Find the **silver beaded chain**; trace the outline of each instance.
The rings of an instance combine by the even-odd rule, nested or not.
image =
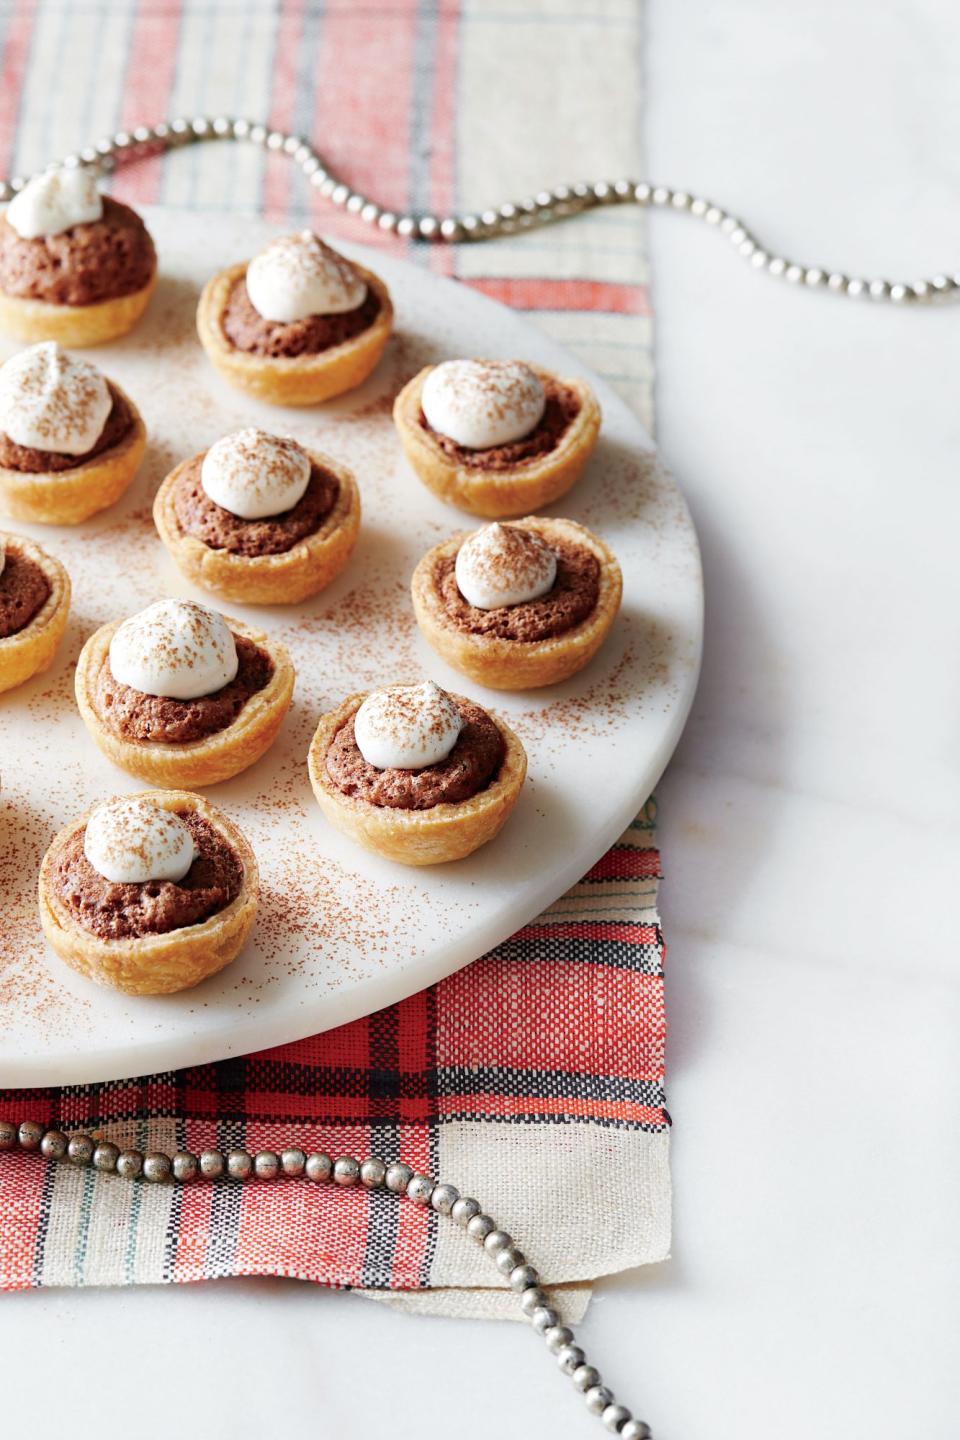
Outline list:
[[[722,234],[752,268],[795,285],[853,298],[902,304],[933,301],[954,296],[960,289],[960,272],[907,282],[857,277],[792,261],[763,245],[739,218],[709,200],[680,189],[629,179],[555,186],[526,199],[479,212],[445,216],[395,212],[383,208],[338,178],[325,164],[320,154],[304,139],[246,119],[197,116],[121,131],[50,164],[47,168],[90,166],[106,172],[121,164],[202,141],[223,140],[245,141],[291,157],[323,198],[384,232],[433,243],[458,243],[485,240],[534,228],[597,208],[626,203],[672,210],[696,217]],[[0,202],[9,199],[26,184],[29,177],[17,176],[0,183]]]
[[[306,1153],[295,1145],[281,1151],[205,1150],[196,1155],[183,1149],[170,1156],[162,1152],[127,1149],[85,1133],[68,1134],[33,1121],[17,1123],[0,1120],[0,1152],[22,1151],[110,1175],[157,1184],[186,1184],[198,1181],[272,1181],[282,1177],[305,1178],[314,1183],[384,1189],[447,1218],[483,1248],[518,1299],[522,1311],[592,1413],[598,1417],[607,1431],[625,1440],[650,1440],[651,1429],[619,1402],[579,1346],[572,1329],[562,1323],[537,1272],[511,1237],[473,1198],[462,1196],[455,1186],[414,1171],[410,1166],[373,1157],[359,1161],[350,1155],[333,1158],[322,1152]]]

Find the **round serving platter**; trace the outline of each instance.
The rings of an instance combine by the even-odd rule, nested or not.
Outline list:
[[[0,522],[41,542],[65,562],[74,583],[71,619],[57,662],[46,675],[0,698],[0,1086],[82,1083],[201,1063],[295,1040],[373,1012],[453,973],[527,923],[581,876],[611,844],[649,794],[677,743],[696,688],[702,635],[702,583],[696,538],[686,505],[636,417],[608,386],[521,316],[462,286],[379,252],[342,247],[385,278],[397,309],[396,333],[378,370],[361,390],[314,411],[279,410],[233,392],[214,374],[195,337],[194,314],[200,288],[211,272],[248,256],[276,232],[257,222],[156,210],[147,217],[161,256],[161,278],[148,315],[130,338],[91,355],[137,401],[149,431],[148,457],[124,501],[75,530]],[[193,991],[156,999],[130,998],[98,987],[69,971],[44,945],[36,912],[34,877],[54,830],[101,798],[142,788],[96,751],[75,710],[72,673],[80,646],[94,628],[167,594],[218,602],[184,582],[154,534],[151,499],[168,469],[224,433],[253,423],[291,435],[350,464],[359,482],[365,519],[351,565],[329,590],[304,606],[227,610],[277,635],[290,650],[298,673],[294,702],[277,743],[254,768],[209,793],[246,831],[261,868],[261,908],[252,940],[234,964]],[[567,515],[595,529],[620,558],[625,582],[621,615],[604,648],[588,668],[565,684],[525,694],[487,693],[447,668],[420,639],[409,602],[409,577],[423,551],[454,531],[479,524],[432,497],[405,466],[390,418],[393,395],[423,364],[457,355],[522,358],[593,383],[605,414],[601,439],[583,479],[550,513]],[[523,739],[530,759],[525,793],[500,837],[467,860],[435,869],[407,869],[365,853],[324,822],[309,789],[305,754],[319,715],[351,691],[427,675],[502,712]],[[0,340],[0,360],[18,347]]]

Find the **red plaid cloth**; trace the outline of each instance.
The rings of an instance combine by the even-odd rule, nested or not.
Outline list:
[[[516,1233],[549,1281],[583,1281],[614,1269],[663,1258],[669,1245],[668,1121],[663,1105],[663,947],[655,905],[659,865],[649,810],[572,893],[495,952],[429,991],[375,1016],[299,1044],[191,1071],[58,1091],[0,1093],[0,1115],[101,1130],[121,1143],[162,1148],[302,1146],[403,1159],[471,1191]],[[0,0],[0,173],[28,172],[109,130],[195,110],[247,114],[310,135],[349,181],[394,208],[475,208],[577,175],[637,171],[637,136],[628,122],[640,87],[640,10],[631,0],[576,11],[550,0],[503,14],[453,1],[383,0],[359,7],[350,0],[291,0],[239,9],[227,0],[92,0],[80,7],[53,0]],[[307,1184],[137,1187],[18,1154],[0,1156],[0,1286],[138,1282],[271,1272],[375,1290],[489,1286],[488,1266],[432,1213],[396,1204],[395,1197]],[[648,413],[650,372],[643,220],[620,208],[493,245],[415,251],[416,258],[525,310]],[[211,144],[121,173],[116,191],[132,201],[257,210],[376,243],[403,245],[328,207],[281,155]],[[567,126],[555,126],[556,93],[564,93]]]

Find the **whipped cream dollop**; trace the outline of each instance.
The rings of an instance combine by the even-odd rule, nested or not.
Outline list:
[[[529,602],[547,593],[555,583],[557,568],[556,554],[536,535],[521,528],[495,522],[470,535],[456,554],[455,575],[458,588],[469,604],[485,610]]]
[[[315,315],[338,314],[356,309],[366,298],[367,286],[347,259],[327,245],[309,229],[274,240],[249,262],[246,273],[246,287],[252,305],[264,319],[288,324]]]
[[[429,373],[422,388],[421,403],[424,415],[430,428],[465,448],[481,450],[511,443],[533,432],[543,416],[546,400],[544,388],[536,374],[523,362],[460,360],[442,362]]]
[[[113,403],[108,384],[98,369],[90,363],[65,354],[53,341],[38,344],[16,354],[0,367],[0,430],[16,444],[59,454],[81,455],[92,449],[101,435]]]
[[[293,439],[275,436],[254,426],[219,439],[206,453],[201,466],[201,484],[208,497],[218,505],[240,518],[252,520],[281,514],[295,506],[305,493],[310,480],[311,464],[306,452]]]
[[[222,615],[196,602],[167,598],[157,602],[122,623],[114,633],[109,648],[110,667],[116,680],[146,694],[185,700],[212,694],[234,680],[239,669],[235,640]]]
[[[372,692],[362,703],[355,715],[354,728],[357,745],[366,762],[380,769],[392,768],[415,770],[439,763],[446,758],[456,743],[462,727],[460,712],[453,698],[430,680],[416,686],[395,686]]]
[[[102,218],[103,206],[95,172],[88,168],[53,169],[33,178],[14,196],[6,210],[6,220],[22,238],[35,238],[56,235],[78,224],[93,222]]]
[[[101,876],[113,883],[140,884],[150,881],[180,881],[186,876],[195,858],[195,848],[189,828],[179,816],[149,800],[131,797],[107,802],[94,810],[87,821],[83,846],[86,859]]]

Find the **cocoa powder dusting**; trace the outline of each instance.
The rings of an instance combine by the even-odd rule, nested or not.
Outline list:
[[[545,376],[543,381],[546,401],[543,415],[537,426],[526,436],[507,444],[479,450],[468,449],[431,428],[422,410],[419,415],[419,422],[442,451],[457,463],[471,468],[495,471],[509,469],[515,466],[541,457],[554,449],[579,412],[580,402],[575,392],[552,376]]]
[[[353,310],[334,314],[310,316],[298,321],[282,322],[267,320],[256,311],[248,295],[245,279],[241,277],[233,284],[221,322],[223,333],[234,347],[242,351],[277,358],[319,353],[354,338],[372,325],[380,310],[380,302],[374,290],[369,290],[362,303]]]
[[[339,481],[332,473],[313,465],[306,491],[296,505],[282,514],[255,520],[242,519],[217,504],[207,495],[201,482],[201,459],[197,456],[182,472],[176,484],[173,501],[178,524],[184,533],[196,537],[211,548],[246,557],[286,553],[302,540],[318,531],[336,504],[340,490]]]
[[[26,473],[60,473],[74,469],[101,455],[121,442],[129,432],[133,423],[130,407],[115,386],[107,382],[112,400],[112,406],[103,429],[94,446],[82,455],[72,455],[19,445],[0,431],[0,466]]]
[[[436,592],[450,621],[458,628],[470,633],[527,643],[539,641],[561,634],[582,623],[596,608],[599,592],[600,566],[596,556],[586,548],[564,540],[551,540],[551,547],[557,557],[557,572],[553,587],[544,596],[518,604],[485,610],[469,604],[460,591],[455,577],[455,557],[444,557],[437,562],[434,577]]]

